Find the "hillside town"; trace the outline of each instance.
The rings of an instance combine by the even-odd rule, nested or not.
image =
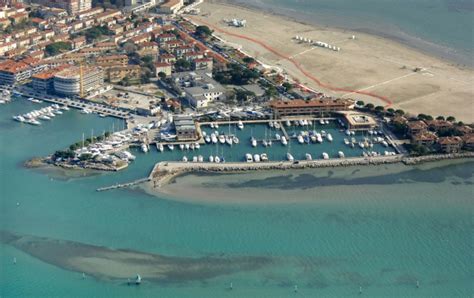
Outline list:
[[[167,147],[171,152],[176,145],[182,150],[196,149],[205,144],[233,145],[239,143],[235,127],[242,129],[243,125],[268,124],[263,135],[253,136],[254,128],[246,137],[254,148],[260,144],[269,148],[273,142],[280,142],[286,147],[292,138],[301,144],[332,142],[333,136],[316,125],[336,124],[342,136],[339,143],[362,150],[349,154],[338,148],[336,158],[361,156],[365,158],[396,154],[424,155],[434,153],[455,153],[474,150],[474,136],[472,127],[449,116],[411,115],[405,111],[363,102],[355,98],[335,98],[307,88],[284,73],[261,63],[215,36],[210,28],[193,23],[186,15],[199,13],[199,1],[170,0],[166,1],[152,1],[127,0],[123,3],[94,3],[90,0],[33,0],[28,3],[5,1],[0,9],[0,80],[5,104],[8,97],[18,96],[31,101],[54,103],[55,107],[12,117],[17,121],[40,126],[40,120],[48,120],[63,107],[79,108],[84,113],[96,113],[103,117],[110,116],[124,119],[128,126],[118,135],[105,135],[98,139],[93,136],[53,155],[52,159],[59,164],[89,164],[133,159],[130,153],[123,154],[124,147],[135,145],[147,153],[153,143],[161,153]],[[212,155],[179,156],[181,161],[208,162],[222,162],[226,159],[217,147]],[[252,154],[244,152],[235,160],[249,162],[263,162],[269,159],[267,154]],[[303,158],[295,157],[285,148],[286,156],[277,159],[293,162],[300,159],[313,160],[312,154],[306,153]],[[322,152],[322,159],[332,158],[330,152]],[[227,127],[222,131],[214,131],[219,125]],[[374,144],[384,146],[375,151]],[[298,131],[289,131],[295,126],[299,127]],[[110,158],[109,152],[115,152],[114,158]],[[108,144],[101,143],[108,139]]]

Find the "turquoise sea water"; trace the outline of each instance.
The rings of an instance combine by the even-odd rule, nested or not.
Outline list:
[[[474,40],[473,30],[474,0],[226,0],[229,2],[250,5],[292,16],[297,19],[318,24],[363,31],[387,37],[396,40],[414,47],[463,64],[472,65],[474,54],[473,50]]]
[[[71,272],[43,262],[8,245],[0,244],[0,297],[286,297],[298,295],[305,297],[335,297],[358,296],[359,286],[363,287],[363,297],[468,297],[474,294],[473,246],[473,161],[446,162],[409,167],[398,165],[382,167],[323,169],[307,171],[254,173],[242,175],[206,176],[184,176],[172,185],[196,190],[196,199],[177,198],[167,195],[150,196],[139,190],[120,190],[98,193],[95,188],[146,176],[160,154],[154,150],[147,155],[136,152],[138,158],[126,171],[83,177],[68,177],[53,171],[25,169],[21,164],[29,158],[48,154],[81,138],[83,132],[108,130],[112,125],[119,126],[118,121],[70,111],[39,127],[19,124],[11,120],[11,116],[39,107],[23,100],[17,100],[0,108],[0,229],[23,234],[75,241],[88,244],[169,255],[197,257],[213,255],[234,256],[264,256],[272,259],[271,265],[254,272],[223,274],[215,278],[156,283],[145,280],[141,287],[127,287],[119,280],[98,280],[88,276],[84,281],[80,272]],[[212,199],[198,198],[207,192]],[[296,283],[299,291],[296,295],[292,290]],[[231,292],[227,288],[231,281],[234,287]],[[415,287],[417,279],[421,288]]]

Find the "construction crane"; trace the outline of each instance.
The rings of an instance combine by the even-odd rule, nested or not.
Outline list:
[[[83,62],[80,62],[79,71],[80,69],[80,97],[83,98],[84,98],[84,90],[83,73]]]

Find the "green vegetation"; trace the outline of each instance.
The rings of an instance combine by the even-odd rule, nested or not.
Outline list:
[[[356,102],[357,107],[358,106],[362,106],[361,107],[365,105],[364,101],[359,100],[359,101]]]
[[[190,62],[184,59],[179,59],[175,62],[174,66],[177,72],[178,71],[186,71],[190,70],[192,65],[191,64]]]
[[[246,102],[256,97],[256,95],[254,92],[246,90],[239,89],[235,89],[235,99],[240,102]]]
[[[429,121],[433,120],[433,117],[429,115],[423,114],[419,114],[417,117],[418,120],[425,120]]]
[[[212,35],[212,31],[209,27],[205,26],[197,26],[195,32],[195,34],[202,38],[207,38]]]
[[[113,35],[113,32],[108,29],[107,26],[103,25],[105,26],[95,26],[84,31],[79,33],[79,35],[84,35],[86,38],[88,42],[93,42],[105,35],[105,36],[109,35]]]
[[[371,103],[369,103],[365,105],[365,108],[369,110],[373,110],[375,106]]]
[[[245,85],[251,81],[259,78],[261,74],[257,71],[245,68],[238,64],[233,63],[228,65],[228,70],[224,71],[219,71],[214,74],[215,79],[222,84]]]
[[[451,116],[449,116],[445,119],[450,122],[455,122],[456,121],[455,117]]]
[[[284,87],[287,92],[289,92],[293,89],[293,85],[292,84],[288,82],[284,82],[282,85],[282,87]]]
[[[247,57],[249,56],[245,57],[241,60],[245,63],[250,64],[255,62],[255,59],[251,57]]]
[[[165,80],[166,78],[166,74],[164,72],[160,72],[159,71],[158,76],[161,80]]]
[[[59,158],[66,159],[73,158],[75,157],[75,153],[71,150],[57,150],[53,155],[53,159],[57,159]]]
[[[70,51],[72,48],[71,43],[60,41],[62,42],[58,42],[47,45],[45,49],[45,52],[47,56],[54,56],[60,54],[60,53]]]
[[[414,156],[420,156],[429,154],[430,152],[429,148],[425,146],[421,145],[412,144],[408,146],[408,147],[410,154]]]

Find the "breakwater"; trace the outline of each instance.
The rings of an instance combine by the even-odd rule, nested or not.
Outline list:
[[[319,160],[290,162],[286,161],[274,162],[252,163],[241,162],[219,163],[200,163],[178,162],[160,162],[155,165],[148,178],[152,183],[154,188],[160,187],[166,184],[174,178],[185,173],[198,172],[223,173],[241,173],[249,171],[282,170],[301,169],[334,167],[363,166],[401,163],[411,165],[440,160],[464,158],[474,158],[474,152],[469,153],[449,154],[442,154],[414,157],[399,154],[394,156],[359,157],[340,159]]]

